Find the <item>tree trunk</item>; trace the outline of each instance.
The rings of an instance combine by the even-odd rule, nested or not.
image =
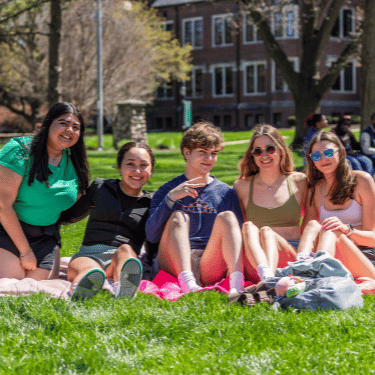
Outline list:
[[[364,25],[364,29],[362,47],[362,57],[361,84],[361,130],[368,126],[371,124],[370,116],[375,112],[375,40],[375,0],[365,0],[365,7],[364,12],[365,16]]]
[[[295,136],[291,146],[294,149],[301,148],[303,141],[305,135],[308,129],[304,126],[306,117],[313,113],[320,113],[320,104],[321,100],[314,95],[310,95],[308,96],[304,95],[303,97],[299,98],[295,98],[295,109],[296,123]]]
[[[48,102],[50,107],[61,100],[60,97],[59,79],[60,77],[60,65],[59,50],[61,38],[62,14],[62,9],[61,0],[51,0],[50,5],[50,20],[49,51],[49,61],[48,84]]]

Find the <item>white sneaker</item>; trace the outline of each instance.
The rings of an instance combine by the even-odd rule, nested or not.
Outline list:
[[[100,269],[93,269],[86,273],[79,282],[72,285],[73,290],[72,291],[70,297],[73,300],[79,300],[77,299],[83,300],[91,298],[101,290],[105,281],[105,273]]]
[[[135,297],[139,286],[142,279],[142,264],[138,259],[134,258],[129,258],[124,264],[121,271],[119,281],[113,284],[114,291],[115,297],[120,298],[127,296],[131,298],[131,299]]]

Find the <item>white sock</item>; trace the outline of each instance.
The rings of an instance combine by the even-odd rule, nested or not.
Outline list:
[[[259,264],[256,269],[259,277],[260,277],[261,281],[263,281],[268,278],[273,277],[274,277],[274,274],[267,264],[263,263],[264,264]]]
[[[178,276],[178,281],[183,293],[195,292],[200,290],[201,289],[202,289],[197,283],[192,271],[182,271]]]
[[[239,271],[234,271],[236,272],[231,273],[229,278],[230,292],[231,293],[239,293],[243,291],[244,289],[244,277],[243,273]]]

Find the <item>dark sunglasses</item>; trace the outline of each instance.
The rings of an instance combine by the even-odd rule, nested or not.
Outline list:
[[[323,151],[324,156],[327,158],[332,158],[334,155],[335,151],[339,150],[337,149],[328,148]],[[310,154],[310,158],[315,162],[319,161],[321,158],[322,157],[321,152],[315,152]]]
[[[251,152],[252,156],[256,157],[260,157],[263,153],[263,149],[259,147],[257,147],[251,150]],[[274,154],[276,151],[276,147],[272,145],[269,145],[264,149],[267,154],[270,155]]]

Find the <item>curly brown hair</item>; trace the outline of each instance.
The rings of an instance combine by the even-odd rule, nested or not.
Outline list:
[[[290,150],[286,144],[282,136],[278,130],[272,126],[265,124],[257,125],[255,128],[248,147],[243,158],[239,163],[240,175],[239,179],[245,179],[252,175],[258,174],[259,169],[255,162],[251,153],[255,139],[259,137],[264,135],[269,137],[277,146],[280,149],[281,153],[280,170],[282,174],[291,174],[293,171],[293,158]]]
[[[354,189],[358,182],[356,177],[346,160],[346,151],[338,137],[334,133],[330,132],[321,131],[314,135],[310,142],[307,152],[307,156],[311,154],[313,145],[318,142],[327,141],[334,143],[338,147],[339,153],[339,162],[336,171],[335,181],[328,192],[330,201],[335,205],[341,205],[349,199],[353,199]],[[316,168],[315,164],[309,156],[307,158],[307,164],[306,171],[308,184],[308,188],[312,190],[309,203],[312,204],[315,193],[316,186],[320,180],[324,179],[323,173]]]
[[[183,154],[183,149],[186,148],[190,151],[197,148],[209,149],[207,148],[216,148],[221,151],[224,147],[224,139],[222,134],[220,128],[216,127],[211,123],[202,121],[189,128],[184,134],[180,146],[181,151]]]

